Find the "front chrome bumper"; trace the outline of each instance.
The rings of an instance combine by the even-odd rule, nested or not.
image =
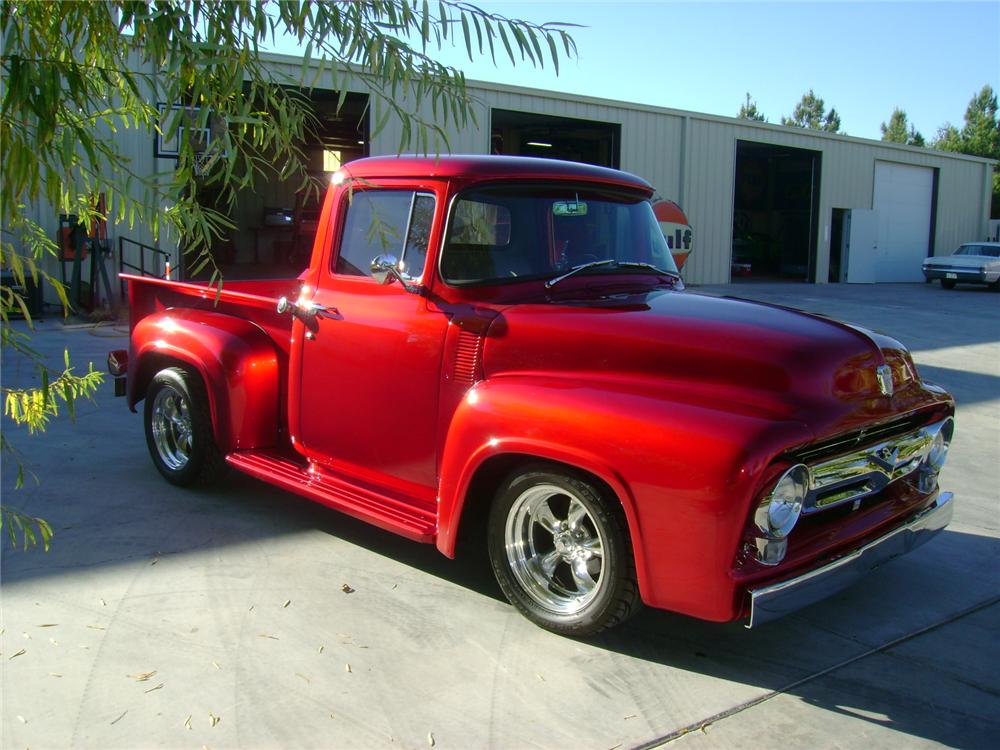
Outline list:
[[[826,598],[850,586],[881,565],[927,542],[949,523],[953,514],[953,493],[940,493],[933,505],[922,511],[905,524],[877,539],[825,565],[793,578],[749,591],[751,601],[750,618],[747,627],[753,627],[785,615]]]

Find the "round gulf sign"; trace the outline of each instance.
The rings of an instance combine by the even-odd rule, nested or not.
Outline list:
[[[663,199],[653,204],[653,210],[672,254],[678,270],[682,268],[693,248],[693,231],[684,212],[678,204],[672,201]]]

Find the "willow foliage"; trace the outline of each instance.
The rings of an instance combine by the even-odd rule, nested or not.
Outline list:
[[[56,245],[29,216],[24,207],[47,202],[55,213],[76,214],[85,226],[99,217],[119,227],[144,225],[156,236],[167,234],[185,248],[193,272],[212,266],[212,284],[222,284],[209,249],[213,238],[232,228],[225,212],[198,204],[199,185],[211,185],[223,210],[258,179],[276,177],[309,187],[303,143],[317,124],[308,104],[308,90],[320,82],[346,96],[348,78],[368,89],[373,135],[384,129],[393,115],[403,122],[398,150],[437,153],[447,149],[446,129],[476,121],[463,72],[435,61],[433,52],[453,43],[474,57],[558,68],[560,58],[576,55],[567,24],[527,22],[489,13],[469,3],[452,1],[368,0],[349,2],[176,0],[80,2],[21,1],[0,3],[2,100],[0,119],[3,177],[0,183],[0,266],[12,274],[15,284],[3,287],[0,305],[4,345],[34,360],[41,384],[34,389],[4,389],[6,417],[40,431],[59,406],[93,394],[101,379],[100,373],[75,374],[67,359],[63,368],[51,368],[31,348],[29,334],[11,329],[9,315],[18,311],[31,321],[24,299],[14,288],[29,278],[47,283],[68,308],[66,291],[47,267],[46,256],[57,256]],[[119,145],[130,130],[137,136],[179,137],[177,168],[151,176],[137,171]],[[290,37],[305,51],[297,72],[267,59],[264,50]],[[23,532],[34,520],[5,511],[2,522]],[[205,150],[190,135],[206,129],[213,134]],[[156,102],[179,104],[162,120]],[[105,195],[103,214],[97,210],[99,194]],[[4,436],[3,451],[11,456],[12,446]]]

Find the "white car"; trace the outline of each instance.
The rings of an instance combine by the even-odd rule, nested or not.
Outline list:
[[[1000,243],[994,242],[964,243],[952,255],[927,258],[923,263],[922,270],[927,281],[940,280],[941,286],[946,289],[951,289],[957,283],[988,284],[991,289],[1000,291]]]

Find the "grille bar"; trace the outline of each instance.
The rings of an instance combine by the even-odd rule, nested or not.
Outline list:
[[[864,498],[882,491],[889,484],[918,470],[927,457],[937,434],[950,420],[945,419],[900,436],[896,436],[824,461],[810,464],[811,478],[810,490],[803,505],[802,514],[810,514]]]

